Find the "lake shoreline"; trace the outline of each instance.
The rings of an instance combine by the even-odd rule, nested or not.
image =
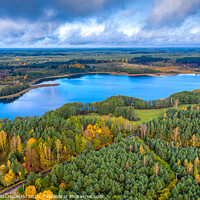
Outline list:
[[[45,84],[39,85],[31,86],[28,88],[17,93],[11,95],[0,97],[0,99],[14,98],[17,97],[22,96],[20,95],[24,94],[29,91],[33,89],[44,87],[58,86],[61,85],[57,83],[55,84]]]
[[[33,89],[39,88],[42,87],[48,87],[61,85],[57,83],[55,84],[47,84],[35,85],[33,84],[38,84],[42,82],[50,80],[54,80],[62,78],[73,78],[77,76],[92,75],[92,74],[113,75],[121,76],[138,77],[145,76],[154,77],[171,76],[183,74],[183,73],[179,73],[175,74],[176,73],[170,74],[165,73],[157,74],[130,74],[122,72],[123,73],[113,72],[88,72],[84,73],[80,73],[70,74],[54,76],[41,78],[35,80],[29,83],[30,85],[30,87],[17,93],[10,95],[0,97],[0,99],[9,99],[19,97],[29,91]],[[191,73],[194,74],[200,74],[198,73]],[[184,73],[186,76],[187,74]]]
[[[82,73],[68,74],[60,76],[61,75],[56,76],[46,77],[37,79],[29,83],[31,86],[28,88],[21,91],[17,93],[5,96],[0,97],[0,99],[7,99],[19,97],[29,91],[36,88],[42,87],[46,87],[57,86],[61,84],[49,84],[35,85],[33,84],[38,84],[38,83],[50,80],[54,79],[53,80],[61,78],[72,78],[76,76],[88,75],[95,74],[115,75],[122,75],[134,77],[139,76],[148,76],[157,77],[161,77],[160,75],[154,74],[131,74],[125,73],[107,72],[88,72],[86,73]]]

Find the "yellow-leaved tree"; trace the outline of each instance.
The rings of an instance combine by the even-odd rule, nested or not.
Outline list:
[[[1,181],[2,182],[4,186],[8,186],[14,183],[15,179],[15,175],[12,170],[11,168],[8,173],[5,175]]]
[[[56,147],[57,155],[57,159],[58,163],[60,159],[60,152],[62,149],[62,144],[60,140],[61,139],[57,139],[55,143]]]
[[[27,143],[27,149],[30,149],[31,145],[36,141],[38,141],[34,138],[30,138]]]
[[[25,193],[26,197],[29,198],[34,198],[37,192],[35,186],[31,185],[27,187],[26,186]]]
[[[36,196],[36,200],[52,200],[53,198],[53,194],[50,190],[46,190],[42,192],[37,194]]]
[[[7,142],[7,133],[6,132],[2,130],[0,133],[0,146],[4,152]]]

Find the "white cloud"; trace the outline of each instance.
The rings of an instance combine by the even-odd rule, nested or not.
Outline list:
[[[82,23],[78,22],[74,23],[67,23],[58,28],[58,31],[57,31],[59,39],[63,40],[67,39],[67,37],[71,35],[74,31],[78,31],[82,37],[86,37],[91,35],[94,34],[98,35],[99,34],[104,31],[104,25],[102,24],[98,24],[95,20],[91,19],[93,20],[89,20],[86,22]]]
[[[199,12],[200,10],[200,0],[155,0],[154,3],[154,7],[152,11],[148,17],[147,18],[147,22],[149,22],[151,26],[152,25],[165,25],[169,24],[173,25],[173,24],[177,25],[177,23],[182,23],[188,16],[193,15]]]

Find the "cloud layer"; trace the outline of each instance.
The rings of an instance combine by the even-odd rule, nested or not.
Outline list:
[[[28,0],[0,0],[0,47],[59,47],[84,46],[88,47],[101,46],[182,46],[200,46],[200,0],[148,0],[81,0]]]
[[[155,0],[153,9],[148,17],[147,21],[151,24],[148,25],[155,26],[177,25],[180,25],[188,16],[197,14],[200,10],[200,0]]]

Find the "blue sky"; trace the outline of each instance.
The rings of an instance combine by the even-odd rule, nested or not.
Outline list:
[[[181,46],[191,47],[200,46],[200,0],[0,0],[0,48],[27,47],[143,47]]]

